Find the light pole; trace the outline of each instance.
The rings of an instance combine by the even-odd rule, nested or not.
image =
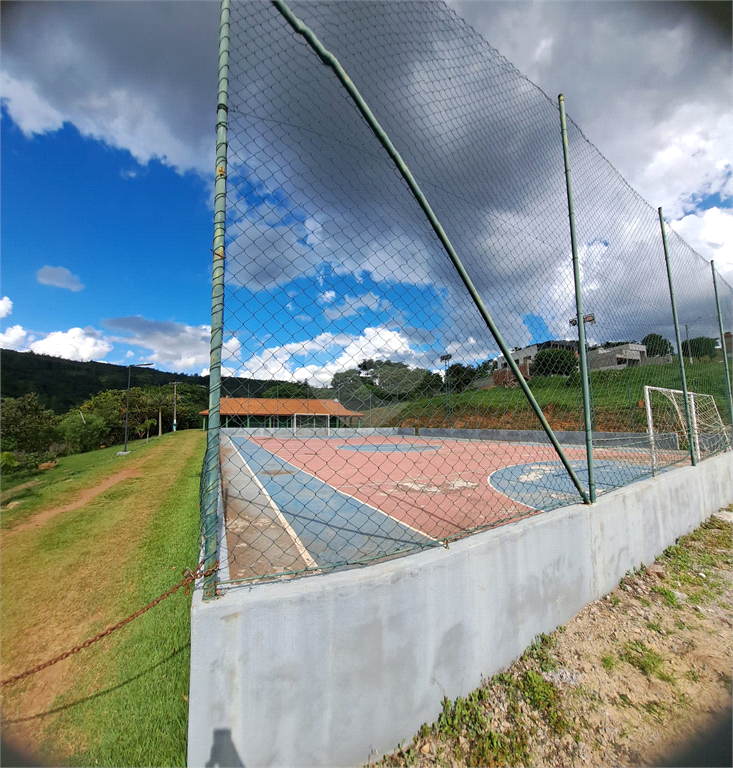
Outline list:
[[[173,417],[172,431],[176,433],[177,427],[177,384],[182,382],[176,381],[172,382],[174,389]]]
[[[689,338],[689,327],[693,325],[703,317],[699,317],[691,323],[685,323],[686,335],[686,339],[688,346],[688,353],[690,365],[693,363]]]
[[[445,398],[446,402],[445,406],[446,418],[446,425],[449,415],[449,395],[450,397],[449,381],[447,373],[448,369],[448,363],[452,358],[452,354],[445,354],[440,357],[440,361],[445,364],[445,389],[446,393]]]
[[[127,451],[128,429],[129,405],[129,399],[131,375],[131,367],[141,367],[152,366],[154,363],[142,363],[140,364],[128,365],[128,375],[126,399],[125,421],[124,434],[124,445],[123,452],[118,452],[117,455],[126,455],[130,452]]]

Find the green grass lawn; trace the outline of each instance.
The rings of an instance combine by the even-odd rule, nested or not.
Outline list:
[[[206,434],[193,430],[171,434],[142,445],[124,461],[148,457],[136,477],[126,479],[78,509],[57,516],[37,530],[18,532],[3,540],[2,663],[5,677],[69,649],[143,606],[182,579],[182,568],[197,565],[199,529],[198,490]],[[127,766],[186,765],[190,639],[190,598],[181,590],[126,627],[61,664],[60,677],[52,682],[54,695],[39,708],[37,702],[43,699],[44,680],[31,678],[2,690],[4,723],[29,717],[37,753],[50,764]],[[86,454],[86,467],[75,465],[77,488],[88,488],[118,469],[105,455]]]

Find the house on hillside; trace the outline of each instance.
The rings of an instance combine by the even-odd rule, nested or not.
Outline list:
[[[511,356],[518,365],[531,364],[534,360],[539,352],[546,349],[567,349],[577,354],[577,341],[569,340],[550,340],[512,351]],[[497,359],[497,371],[504,369],[509,369],[509,365],[504,356],[500,355]]]
[[[525,379],[529,379],[531,375],[531,365],[540,351],[547,349],[568,349],[577,355],[577,342],[570,340],[550,340],[512,351],[511,356],[517,364],[522,375]],[[499,355],[496,360],[497,367],[491,376],[474,380],[469,386],[473,389],[488,389],[495,386],[512,387],[517,386],[518,382],[504,355]]]
[[[243,428],[276,428],[289,429],[295,431],[304,428],[321,428],[358,427],[362,413],[349,410],[336,400],[328,400],[297,398],[240,398],[222,397],[220,405],[220,422],[223,427]],[[209,413],[208,409],[200,412],[204,419],[204,428],[206,428]]]
[[[588,364],[591,370],[619,370],[631,367],[646,365],[647,355],[646,345],[633,343],[626,343],[615,346],[596,348],[588,351]]]

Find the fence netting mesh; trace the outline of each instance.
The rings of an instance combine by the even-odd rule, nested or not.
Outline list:
[[[468,533],[582,499],[421,208],[389,156],[335,75],[270,2],[234,2],[231,7],[226,246],[220,452],[224,522],[219,579],[233,581],[324,571],[443,544]],[[589,485],[574,281],[558,106],[445,5],[431,2],[309,2],[289,4],[340,62],[410,169],[460,257],[582,485]],[[598,494],[691,459],[683,440],[652,458],[644,386],[682,390],[659,218],[569,119],[568,127],[589,375],[596,489]],[[730,412],[710,266],[667,227],[680,326],[689,330],[685,359],[689,391],[712,395],[723,423],[730,426]],[[724,326],[730,330],[733,305],[730,286],[718,278]]]

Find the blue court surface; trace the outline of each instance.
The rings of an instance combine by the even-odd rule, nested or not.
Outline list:
[[[533,508],[547,510],[576,500],[580,501],[578,491],[564,466],[558,461],[554,462],[535,462],[505,467],[497,470],[490,475],[489,482],[492,487],[514,500]],[[601,460],[594,463],[594,471],[597,494],[600,494],[651,475],[651,468],[649,464],[633,464],[625,461]],[[588,489],[588,476],[587,463],[583,461],[569,461],[584,488]]]

